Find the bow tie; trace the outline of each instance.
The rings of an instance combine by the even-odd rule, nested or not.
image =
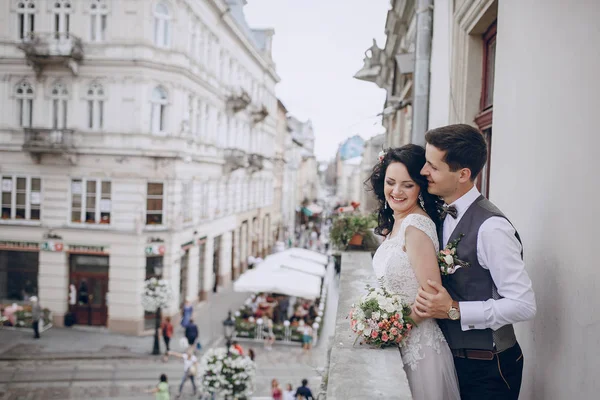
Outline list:
[[[449,215],[456,219],[458,214],[456,207],[454,205],[448,206],[449,205],[444,205],[439,209],[440,217],[443,221],[445,219],[447,215]]]

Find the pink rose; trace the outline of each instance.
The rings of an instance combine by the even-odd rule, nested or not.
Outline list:
[[[383,328],[383,324],[384,326],[383,322],[379,322],[378,325],[379,328]]]
[[[396,313],[395,316],[396,319],[400,319],[400,317],[399,313]]]
[[[411,324],[407,324],[406,327],[406,328],[410,330],[412,327],[412,325]]]
[[[396,343],[400,343],[402,338],[401,334],[400,337],[399,335],[396,339]]]
[[[371,338],[376,339],[378,336],[378,332],[374,330],[373,330],[371,334]]]
[[[392,328],[391,328],[390,332],[392,335],[396,335],[398,334],[398,330],[394,327]]]
[[[386,332],[384,332],[381,339],[385,342],[387,342],[389,338]]]
[[[394,326],[400,328],[400,323],[397,321],[396,320],[393,324]]]
[[[448,249],[446,249],[442,251],[442,254],[447,255],[451,255],[451,251]]]

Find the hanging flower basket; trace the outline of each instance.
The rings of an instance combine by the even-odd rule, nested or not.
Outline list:
[[[202,381],[202,385],[206,392],[213,394],[221,394],[230,398],[247,398],[253,393],[253,379],[255,375],[255,364],[249,357],[241,356],[235,352],[227,353],[227,349],[223,348],[210,349],[201,359]]]
[[[357,246],[361,246],[363,242],[363,235],[356,233],[358,234],[354,234],[348,243],[348,245]]]

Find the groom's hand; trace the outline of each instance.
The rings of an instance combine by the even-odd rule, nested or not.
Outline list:
[[[429,293],[420,288],[414,304],[415,313],[422,318],[448,319],[448,312],[452,305],[452,299],[447,291],[440,283],[429,280],[428,279],[427,284],[438,293],[435,294]]]

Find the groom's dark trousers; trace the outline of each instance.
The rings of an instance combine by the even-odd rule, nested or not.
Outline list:
[[[455,366],[459,381],[461,400],[518,400],[519,393],[521,385],[523,368],[523,353],[518,343],[512,347],[500,353],[494,353],[483,351],[453,350]]]

